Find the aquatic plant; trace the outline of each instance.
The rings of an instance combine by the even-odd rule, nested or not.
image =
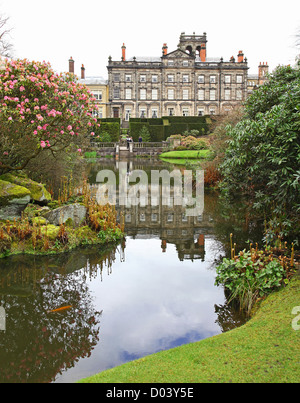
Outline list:
[[[267,247],[263,250],[260,250],[257,243],[254,248],[251,243],[249,251],[243,250],[236,255],[236,245],[233,241],[233,233],[230,237],[231,259],[224,258],[222,263],[216,267],[217,274],[216,279],[216,286],[223,285],[229,294],[228,302],[235,300],[239,302],[241,309],[245,310],[247,314],[250,314],[254,304],[259,298],[263,298],[273,291],[282,287],[288,282],[295,272],[294,245],[292,245],[291,252],[288,249],[286,244],[273,248]]]

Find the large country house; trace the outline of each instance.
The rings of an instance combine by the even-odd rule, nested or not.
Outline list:
[[[131,117],[138,118],[142,117],[149,118],[167,116],[195,116],[221,114],[229,112],[244,101],[252,90],[263,84],[269,68],[267,64],[261,64],[258,69],[258,76],[248,76],[248,62],[242,51],[226,60],[221,57],[207,57],[207,33],[187,35],[182,33],[176,50],[169,52],[166,44],[163,45],[161,56],[153,57],[146,57],[136,56],[127,58],[125,43],[122,47],[122,56],[120,61],[114,61],[109,56],[108,65],[108,80],[101,77],[85,77],[85,67],[81,67],[81,81],[89,87],[99,101],[101,118],[112,117],[128,121]],[[74,73],[74,60],[70,58],[69,71]]]

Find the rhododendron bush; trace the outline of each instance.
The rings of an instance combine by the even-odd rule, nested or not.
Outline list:
[[[96,101],[87,87],[80,84],[75,76],[69,73],[58,74],[53,71],[50,64],[25,60],[6,61],[0,73],[0,174],[11,171],[24,169],[32,159],[36,158],[40,153],[50,152],[54,155],[63,150],[80,149],[83,139],[92,135],[91,127],[95,125],[96,120],[93,116],[93,112],[97,109]]]

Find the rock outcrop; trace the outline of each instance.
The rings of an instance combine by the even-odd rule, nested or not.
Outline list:
[[[0,179],[0,219],[5,220],[12,220],[15,218],[19,218],[31,199],[31,194],[29,190],[23,187],[7,181]]]
[[[51,201],[51,194],[46,190],[45,185],[34,181],[30,179],[24,174],[20,173],[15,175],[8,173],[9,174],[1,175],[0,179],[17,185],[25,188],[30,191],[31,200],[37,203],[46,204]]]
[[[74,227],[79,227],[85,218],[87,211],[86,207],[77,203],[75,204],[66,205],[56,209],[42,214],[44,218],[46,218],[50,224],[57,226],[65,223],[71,220]]]

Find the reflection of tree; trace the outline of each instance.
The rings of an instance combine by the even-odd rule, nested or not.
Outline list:
[[[5,308],[7,321],[6,333],[0,333],[0,383],[22,383],[40,383],[51,382],[57,374],[66,369],[73,367],[80,357],[84,358],[90,355],[99,338],[99,322],[101,313],[94,311],[91,298],[85,279],[85,274],[83,270],[70,275],[60,275],[48,272],[44,278],[36,284],[35,291],[31,297],[22,299],[12,296],[7,296],[1,305]],[[57,313],[47,313],[57,307],[71,305],[72,309]]]
[[[242,204],[236,201],[231,204],[223,198],[217,193],[206,190],[205,195],[205,212],[212,217],[214,224],[214,235],[218,241],[222,243],[226,251],[226,255],[230,257],[230,234],[233,233],[234,241],[237,245],[237,251],[242,250],[249,247],[247,243],[249,240],[254,243],[262,241],[263,233],[263,223],[254,217],[250,217],[248,210],[248,206]]]
[[[216,322],[220,327],[222,330],[222,332],[227,332],[233,329],[241,326],[245,323],[247,319],[246,317],[236,304],[232,303],[229,304],[227,303],[223,305],[215,305],[215,312],[218,316],[218,318]]]

